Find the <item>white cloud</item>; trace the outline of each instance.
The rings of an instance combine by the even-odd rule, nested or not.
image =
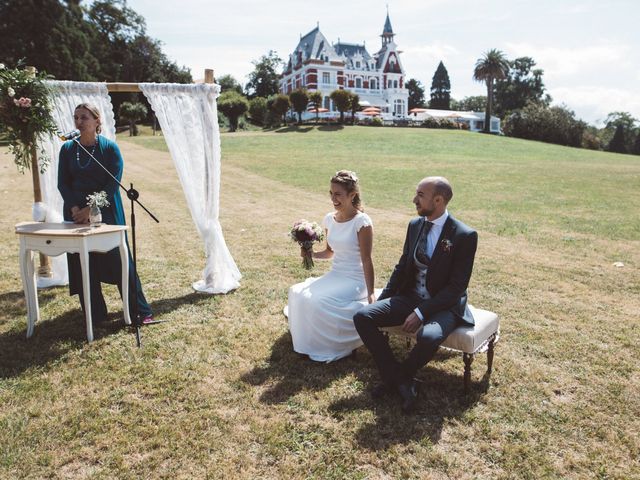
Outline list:
[[[636,118],[640,118],[640,93],[636,91],[630,91],[616,88],[612,88],[591,86],[577,86],[573,87],[560,87],[548,90],[554,99],[554,103],[563,103],[576,112],[577,117],[601,125],[608,113],[615,111],[626,111]]]
[[[545,70],[545,76],[561,77],[573,75],[587,71],[594,70],[601,72],[605,70],[607,65],[614,65],[618,67],[630,66],[629,57],[631,46],[623,44],[606,44],[587,46],[581,48],[569,47],[541,47],[526,43],[507,43],[506,46],[510,56],[516,57],[527,56],[533,57],[538,66]]]
[[[459,50],[455,47],[451,45],[438,43],[427,45],[408,45],[401,48],[403,54],[403,58],[410,56],[418,60],[439,61],[448,57],[459,55]]]

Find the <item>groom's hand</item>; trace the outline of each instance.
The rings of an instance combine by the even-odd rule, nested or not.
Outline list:
[[[415,312],[413,312],[406,318],[402,328],[403,331],[409,333],[415,333],[419,329],[422,324],[422,322]]]

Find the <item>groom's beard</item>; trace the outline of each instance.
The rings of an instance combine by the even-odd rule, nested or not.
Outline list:
[[[427,217],[432,216],[435,210],[434,208],[421,208],[420,206],[416,206],[416,209],[419,216]]]

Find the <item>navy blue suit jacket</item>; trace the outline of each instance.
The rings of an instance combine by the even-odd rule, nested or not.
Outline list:
[[[449,215],[444,225],[431,259],[427,275],[427,289],[431,298],[422,301],[417,307],[427,323],[430,316],[441,311],[448,310],[462,320],[470,324],[474,324],[473,316],[467,306],[467,287],[471,276],[477,245],[477,232]],[[396,295],[409,294],[414,289],[417,270],[414,259],[414,250],[425,224],[423,216],[410,220],[401,258],[395,267],[388,283],[377,300],[381,300]]]

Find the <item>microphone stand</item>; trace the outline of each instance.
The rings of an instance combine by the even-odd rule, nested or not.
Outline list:
[[[134,278],[133,285],[133,294],[128,297],[134,296],[133,300],[129,298],[130,303],[133,301],[134,308],[133,309],[134,317],[133,322],[135,327],[136,337],[136,342],[139,349],[141,346],[141,341],[140,328],[142,324],[142,320],[138,308],[137,297],[138,293],[137,270],[136,236],[135,231],[136,224],[135,217],[135,206],[136,202],[156,223],[160,223],[158,219],[138,200],[139,196],[139,192],[133,188],[133,183],[130,183],[130,188],[128,189],[99,161],[81,144],[77,137],[71,139],[99,165],[126,193],[127,197],[130,201],[131,209],[132,245],[133,252],[132,255],[134,268],[133,269]],[[131,283],[131,271],[130,277],[127,281],[127,285],[122,288],[128,288]],[[161,321],[154,321],[150,323],[161,323]]]

